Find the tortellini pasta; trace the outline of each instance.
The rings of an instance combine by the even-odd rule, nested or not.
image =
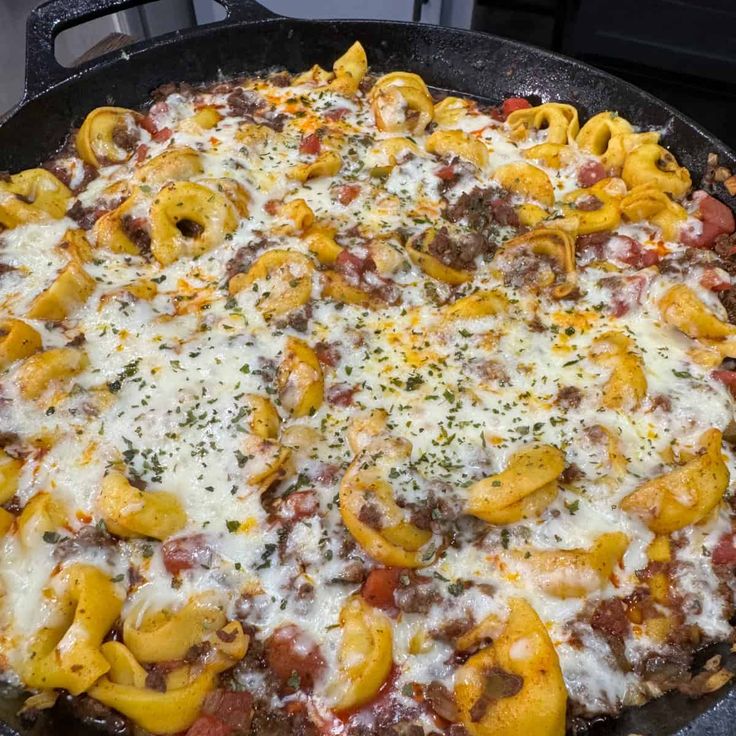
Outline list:
[[[19,477],[23,467],[23,461],[10,455],[0,448],[0,504],[4,504],[14,496],[18,488],[19,481]]]
[[[334,62],[333,69],[336,78],[329,84],[332,90],[349,96],[355,94],[367,71],[368,63],[365,51],[360,42],[355,42],[343,55]]]
[[[664,238],[671,241],[676,240],[681,225],[687,217],[687,213],[683,207],[675,202],[652,181],[632,188],[620,202],[620,210],[622,215],[631,222],[646,220],[661,228]]]
[[[725,356],[736,356],[736,327],[729,323],[722,320],[702,302],[691,288],[683,284],[679,284],[670,288],[662,297],[659,302],[660,311],[665,322],[675,327],[686,335],[720,351]]]
[[[434,132],[428,137],[425,145],[427,151],[439,156],[456,156],[470,162],[480,169],[487,166],[489,158],[488,148],[482,141],[460,130],[443,130]]]
[[[123,641],[138,662],[147,663],[183,660],[191,647],[216,637],[216,632],[225,626],[227,619],[215,600],[210,597],[196,597],[177,611],[162,610],[154,613],[140,611],[134,608],[126,617],[123,623]]]
[[[62,384],[81,372],[89,365],[89,360],[85,352],[79,349],[71,347],[54,348],[41,352],[36,352],[26,359],[21,366],[18,376],[21,395],[25,398],[31,400],[40,398],[50,385]]]
[[[634,342],[622,332],[610,331],[597,337],[594,341],[591,356],[593,361],[611,369],[611,373],[602,391],[602,402],[605,407],[615,410],[630,410],[638,407],[647,393],[647,381],[642,360],[634,351]]]
[[[532,445],[515,452],[504,471],[486,478],[471,485],[468,491],[467,512],[492,524],[509,524],[526,517],[537,517],[554,499],[558,492],[558,479],[564,469],[564,454],[558,449],[549,445]]]
[[[590,549],[552,550],[544,550],[530,549],[518,552],[515,556],[521,566],[531,572],[535,584],[548,594],[560,598],[583,597],[603,587],[608,583],[616,565],[625,553],[629,543],[629,538],[621,532],[608,532],[597,537]]]
[[[361,450],[343,476],[340,486],[340,511],[344,524],[363,549],[375,560],[385,565],[413,568],[423,567],[431,563],[434,558],[436,546],[432,544],[433,532],[429,529],[420,528],[406,517],[406,513],[396,504],[394,489],[390,481],[391,470],[407,461],[411,452],[411,445],[406,440],[379,436]]]
[[[424,81],[416,74],[405,72],[391,72],[378,79],[370,92],[370,97],[376,125],[379,130],[390,132],[407,132],[411,134],[421,134],[432,120],[434,113],[433,101]]]
[[[231,667],[246,655],[250,639],[243,631],[239,622],[234,621],[225,624],[218,630],[220,634],[205,640],[211,643],[211,654],[201,668],[184,663],[166,676],[164,692],[147,687],[147,673],[127,647],[119,642],[108,642],[100,648],[109,665],[109,672],[88,691],[92,697],[124,714],[146,729],[156,733],[173,734],[189,728],[199,715],[206,695],[214,689],[217,683],[217,674]],[[158,637],[154,636],[151,645],[155,648],[163,644],[164,631],[160,631]]]
[[[510,306],[505,296],[496,290],[478,290],[457,300],[443,309],[443,314],[447,320],[475,319],[504,313]]]
[[[494,179],[503,187],[509,191],[528,197],[548,206],[554,202],[554,190],[547,174],[539,168],[524,162],[503,164],[494,173]]]
[[[70,190],[50,172],[40,168],[23,171],[10,177],[8,181],[0,181],[0,227],[13,228],[23,224],[39,222],[52,218],[57,219],[64,216],[71,194]]]
[[[42,341],[38,332],[24,321],[16,319],[7,319],[0,322],[0,369],[5,367],[17,360],[24,359],[37,352],[42,348]]]
[[[246,273],[236,275],[230,280],[229,289],[232,295],[244,290],[254,290],[258,295],[256,306],[266,319],[282,316],[306,304],[311,299],[313,266],[310,260],[299,252],[275,249],[261,255]]]
[[[377,693],[386,680],[393,665],[393,629],[390,619],[382,612],[372,607],[358,595],[347,599],[340,612],[340,625],[342,632],[342,639],[338,655],[338,665],[340,669],[341,681],[336,687],[337,701],[333,707],[337,711],[347,711],[370,701]]]
[[[523,140],[531,130],[544,131],[546,143],[565,144],[572,142],[578,134],[579,129],[578,112],[572,105],[560,103],[546,103],[539,106],[513,111],[506,120],[512,131],[512,135]]]
[[[301,164],[294,167],[289,173],[289,177],[303,183],[314,178],[334,176],[340,169],[342,164],[340,156],[336,153],[331,151],[327,151],[320,154],[314,162]]]
[[[28,312],[28,318],[55,321],[63,320],[84,303],[92,293],[96,285],[95,280],[87,273],[78,260],[73,258],[59,273],[53,283],[35,298]]]
[[[158,539],[165,539],[183,528],[186,523],[186,515],[177,496],[164,491],[142,491],[135,487],[120,473],[112,471],[105,476],[97,502],[102,517],[109,531],[121,537],[150,537]]]
[[[193,182],[174,182],[161,189],[154,200],[150,210],[151,226],[151,250],[155,258],[163,265],[167,265],[183,256],[197,257],[220,244],[226,236],[236,229],[238,222],[237,210],[227,197],[204,186]]]
[[[120,612],[122,605],[122,599],[107,575],[97,568],[89,565],[77,564],[64,569],[60,579],[63,590],[57,603],[62,623],[42,629],[30,643],[30,652],[23,678],[29,686],[42,689],[55,688],[64,688],[74,695],[84,692],[109,670],[109,664],[100,651],[100,645]]]
[[[605,111],[592,116],[580,129],[575,140],[580,148],[598,156],[603,156],[609,148],[612,139],[617,136],[633,133],[633,128],[627,120],[614,112]]]
[[[530,253],[547,258],[551,266],[548,270],[540,270],[533,287],[539,291],[549,289],[553,298],[562,299],[575,292],[577,281],[574,240],[570,233],[561,228],[539,227],[510,240],[505,243],[498,256],[513,259],[526,253]]]
[[[685,167],[680,167],[672,153],[657,144],[651,143],[645,143],[635,148],[626,156],[623,166],[621,176],[630,188],[653,182],[664,192],[677,197],[683,197],[691,187],[691,176]]]
[[[602,179],[591,187],[574,191],[564,197],[567,203],[564,209],[565,214],[576,217],[578,234],[583,235],[595,232],[615,229],[620,221],[621,199],[626,192],[626,187],[623,181],[619,179]]]
[[[557,654],[545,626],[533,608],[523,599],[511,598],[508,620],[492,644],[472,655],[456,674],[454,691],[462,723],[472,736],[516,736],[523,733],[532,736],[563,736],[565,732],[565,719],[567,695]]]
[[[76,146],[80,156],[85,162],[97,168],[107,165],[120,163],[128,160],[132,156],[132,151],[121,147],[116,140],[116,133],[120,131],[127,132],[137,127],[138,122],[142,116],[138,113],[128,109],[117,107],[99,107],[88,114],[78,132],[76,138]]]
[[[311,347],[298,338],[289,337],[287,341],[283,359],[278,370],[277,381],[281,403],[295,418],[309,415],[318,409],[323,400],[324,386],[322,369],[318,359]]]
[[[722,437],[720,430],[710,429],[701,436],[699,454],[677,469],[642,484],[622,501],[621,506],[624,511],[640,517],[655,534],[668,534],[701,521],[717,506],[726,490],[729,480],[729,471],[724,461],[721,447]]]

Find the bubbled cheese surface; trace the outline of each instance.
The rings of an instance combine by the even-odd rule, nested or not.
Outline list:
[[[419,234],[430,225],[443,226],[442,208],[478,186],[489,186],[498,166],[523,160],[523,151],[540,140],[511,140],[508,127],[472,107],[457,126],[485,144],[491,156],[485,171],[469,169],[444,193],[436,170],[444,164],[423,150],[424,134],[411,137],[421,153],[405,157],[384,177],[371,176],[372,167],[385,165],[374,145],[390,135],[376,130],[366,96],[346,97],[307,85],[283,88],[258,80],[245,84],[287,116],[284,130],[253,146],[235,137],[243,119],[226,114],[214,128],[203,131],[186,124],[195,111],[193,99],[174,92],[157,111],[156,126],[174,131],[164,143],[144,138],[146,160],[174,145],[199,150],[205,177],[232,177],[250,193],[249,213],[225,242],[195,260],[183,258],[165,267],[149,259],[96,249],[86,268],[98,285],[86,304],[60,325],[31,321],[47,347],[61,346],[82,333],[89,364],[68,390],[28,402],[16,388],[17,363],[3,377],[0,392],[0,428],[25,438],[50,437],[49,448],[27,456],[17,496],[21,506],[41,490],[53,493],[70,513],[61,538],[100,518],[95,500],[108,467],[121,463],[151,491],[165,490],[178,496],[189,520],[179,536],[203,534],[214,555],[207,567],[197,566],[173,578],[164,566],[159,542],[124,540],[113,551],[84,549],[62,564],[83,560],[105,569],[126,597],[125,611],[177,607],[203,591],[213,591],[232,614],[246,591],[251,600],[251,620],[262,639],[286,623],[298,623],[320,647],[329,667],[313,693],[317,708],[328,709],[337,671],[340,608],[358,585],[339,581],[350,559],[375,565],[359,548],[350,548],[336,500],[339,479],[353,457],[345,433],[355,414],[380,407],[389,414],[391,434],[411,441],[413,470],[427,482],[400,486],[403,499],[422,505],[431,487],[456,517],[457,540],[420,573],[433,579],[439,594],[426,613],[403,613],[393,622],[397,686],[438,680],[452,687],[452,645],[434,633],[452,618],[506,616],[508,597],[526,596],[544,622],[557,649],[570,698],[590,713],[610,712],[646,697],[635,673],[621,671],[602,636],[577,618],[591,601],[547,595],[513,555],[514,548],[588,549],[603,532],[624,531],[631,541],[622,563],[592,600],[628,595],[637,587],[653,535],[640,520],[623,512],[618,504],[643,481],[668,471],[667,453],[694,448],[705,430],[728,427],[734,410],[729,392],[692,358],[693,341],[662,321],[656,300],[672,285],[684,280],[716,311],[721,306],[700,286],[698,266],[684,276],[650,267],[637,271],[614,259],[615,271],[596,262],[578,269],[579,299],[559,302],[508,284],[488,263],[478,263],[470,282],[452,290],[423,273],[397,246],[402,265],[391,276],[401,296],[398,304],[369,309],[320,297],[322,274],[304,239],[282,227],[287,221],[267,203],[304,199],[318,222],[333,227],[340,243],[362,257],[371,237]],[[279,406],[272,378],[290,336],[334,346],[340,359],[324,368],[326,399],[314,414],[295,419],[281,407],[282,434],[294,426],[314,429],[315,447],[294,454],[294,472],[275,489],[276,496],[311,488],[319,496],[319,513],[297,520],[284,536],[247,474],[264,461],[247,444],[246,393],[266,394]],[[554,444],[580,472],[541,515],[501,528],[460,515],[470,484],[504,469],[513,453],[531,441]],[[0,661],[9,680],[25,658],[28,639],[53,615],[48,593],[60,566],[50,542],[24,544],[16,533],[0,540]],[[275,248],[297,251],[314,260],[312,313],[305,333],[267,321],[258,309],[259,291],[228,293],[226,270],[236,253],[263,240],[256,253]],[[55,248],[75,222],[64,219],[19,227],[0,235],[0,259],[15,269],[0,279],[0,313],[24,318],[32,297],[52,282],[65,260]],[[707,555],[731,523],[725,503],[703,523],[677,534],[678,594],[701,601],[686,616],[711,639],[728,636],[725,601]],[[611,369],[590,358],[594,339],[613,328],[631,337],[648,381],[647,398],[635,412],[602,408],[601,395]],[[343,161],[339,174],[299,183],[285,173],[312,158],[298,150],[303,135],[323,126]],[[490,287],[505,295],[510,307],[502,314],[467,320],[445,320],[441,302]],[[558,200],[577,187],[576,170],[591,157],[571,144],[569,162],[560,169],[545,168]],[[78,197],[83,206],[93,206],[106,186],[129,179],[135,163],[106,166]],[[684,247],[664,240],[656,226],[625,224],[618,232],[675,257]],[[618,440],[627,468],[611,483],[607,454],[590,429],[604,425]],[[640,627],[626,641],[626,654],[635,663],[656,646]],[[142,277],[155,280],[159,293],[149,301],[132,298],[124,287]],[[614,314],[608,276],[620,276],[626,309]],[[566,386],[580,389],[579,403],[564,406],[556,397]],[[227,110],[226,94],[213,92],[197,100]],[[345,205],[338,200],[342,185],[358,185],[357,196]],[[418,631],[429,632],[428,644],[416,653],[411,642]],[[337,387],[351,390],[349,406],[330,399]],[[245,685],[258,690],[259,677],[242,673]],[[734,457],[724,444],[728,465],[733,473]],[[500,227],[499,243],[513,234]],[[667,398],[666,411],[653,397]],[[338,120],[323,115],[341,109]]]

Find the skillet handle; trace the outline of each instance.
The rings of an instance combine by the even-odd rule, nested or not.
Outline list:
[[[239,21],[255,21],[273,19],[283,17],[263,6],[258,0],[214,0],[218,3],[226,8],[228,19]]]
[[[26,27],[26,55],[25,98],[29,100],[74,75],[76,70],[61,66],[55,58],[54,43],[56,36],[62,31],[93,19],[146,4],[151,0],[48,0],[30,13]],[[228,20],[243,21],[257,21],[280,17],[254,0],[215,0],[226,8]]]

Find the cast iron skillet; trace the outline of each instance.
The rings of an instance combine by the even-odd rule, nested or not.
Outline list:
[[[736,154],[696,123],[650,95],[610,75],[571,59],[487,34],[405,23],[368,21],[314,21],[280,18],[253,0],[217,0],[229,11],[224,22],[173,33],[112,53],[72,70],[61,67],[54,58],[54,37],[64,29],[111,12],[143,4],[144,0],[51,0],[31,13],[27,29],[26,89],[22,103],[0,120],[0,170],[15,171],[36,165],[58,150],[72,125],[78,125],[89,110],[100,105],[140,106],[157,85],[172,81],[205,82],[281,66],[297,72],[317,63],[327,67],[357,38],[364,46],[374,71],[407,70],[419,73],[430,85],[496,103],[509,95],[570,102],[578,107],[582,119],[603,109],[616,110],[634,123],[666,129],[664,140],[699,183],[709,151],[718,153],[722,164],[736,170]],[[717,693],[692,701],[673,693],[637,709],[627,710],[618,720],[605,720],[590,726],[589,736],[732,736],[736,731],[736,687],[726,687]],[[0,736],[81,736],[87,732],[61,712],[52,713],[31,727],[22,728],[15,714],[21,702],[16,691],[0,689]],[[715,195],[736,210],[736,200],[721,188]]]

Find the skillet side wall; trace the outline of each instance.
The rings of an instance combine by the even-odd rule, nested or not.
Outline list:
[[[367,21],[322,22],[278,19],[257,23],[217,24],[141,43],[81,68],[71,79],[21,105],[0,122],[0,170],[16,171],[34,166],[52,155],[65,140],[72,125],[79,125],[90,108],[110,104],[137,108],[147,100],[153,87],[170,81],[207,82],[281,66],[297,72],[317,63],[327,68],[356,39],[364,43],[372,69],[380,72],[401,69],[417,72],[432,86],[480,98],[493,104],[511,95],[570,102],[577,106],[583,120],[590,114],[609,109],[644,127],[665,127],[664,142],[691,171],[695,185],[700,181],[708,152],[718,152],[722,164],[736,169],[736,155],[695,123],[644,92],[612,76],[570,59],[489,35],[421,25]],[[626,736],[633,733],[661,736],[732,736],[736,731],[736,687],[693,701],[672,694],[638,709],[629,710],[618,720],[593,725],[590,736]],[[41,721],[31,730],[20,729],[14,714],[21,702],[0,690],[0,735],[83,736],[93,733],[59,715]],[[728,197],[721,187],[716,195],[736,210],[736,197]]]

